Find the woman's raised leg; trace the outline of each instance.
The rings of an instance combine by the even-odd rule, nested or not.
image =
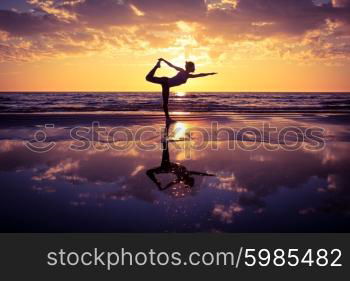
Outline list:
[[[168,102],[170,90],[169,88],[168,79],[167,77],[156,77],[154,76],[156,71],[160,66],[160,59],[157,63],[149,73],[147,74],[146,79],[148,81],[153,83],[160,84],[162,87],[163,107],[164,112],[167,120],[167,122],[172,121],[169,114],[168,107]]]
[[[159,59],[157,63],[146,76],[146,80],[149,82],[160,84],[162,83],[162,79],[159,78],[154,76],[157,69],[160,68],[160,62]]]

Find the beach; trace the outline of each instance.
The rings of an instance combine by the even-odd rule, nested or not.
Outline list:
[[[350,230],[348,222],[350,214],[350,190],[348,184],[350,169],[350,114],[342,110],[334,111],[300,112],[293,110],[278,112],[193,112],[176,110],[172,115],[177,122],[171,125],[166,135],[166,127],[161,112],[88,112],[2,112],[0,126],[1,232],[346,232]],[[179,172],[156,173],[157,183],[150,176],[150,170],[163,166],[166,161],[175,166]]]

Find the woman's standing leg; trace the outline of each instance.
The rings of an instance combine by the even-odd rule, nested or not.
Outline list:
[[[168,85],[167,83],[163,83],[162,86],[162,90],[163,104],[163,108],[166,118],[170,120],[171,119],[169,113],[168,108],[168,104],[169,94],[170,90]]]

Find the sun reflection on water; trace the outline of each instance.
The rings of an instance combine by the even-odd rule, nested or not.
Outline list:
[[[186,137],[186,133],[188,129],[188,125],[186,123],[182,122],[176,122],[174,128],[174,139],[178,140],[180,139],[184,139]]]

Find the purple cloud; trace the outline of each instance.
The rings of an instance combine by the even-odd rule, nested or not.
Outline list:
[[[328,50],[344,51],[348,50],[349,41],[350,9],[350,0],[237,0],[234,6],[220,0],[179,0],[175,1],[151,0],[59,0],[52,1],[36,0],[28,1],[34,9],[20,12],[15,10],[2,9],[0,4],[0,32],[6,32],[9,38],[23,37],[31,41],[37,53],[42,49],[48,54],[55,52],[75,53],[86,50],[101,50],[104,44],[137,46],[140,41],[146,42],[145,48],[149,46],[163,48],[176,42],[178,29],[177,22],[181,21],[196,25],[190,35],[203,44],[209,44],[210,40],[221,37],[225,39],[225,44],[242,40],[261,40],[272,37],[293,38],[298,41],[309,32],[331,28],[328,22],[340,23],[344,26],[334,28],[327,33]],[[7,41],[2,50],[16,46],[16,42]],[[312,37],[315,42],[320,39],[320,35]],[[208,3],[217,4],[209,7]],[[128,29],[123,27],[133,27]]]
[[[6,10],[0,10],[0,29],[14,35],[31,35],[44,32],[54,32],[59,30],[64,27],[64,23],[60,22],[57,18],[52,15],[48,14],[37,14],[30,12],[21,12]]]

